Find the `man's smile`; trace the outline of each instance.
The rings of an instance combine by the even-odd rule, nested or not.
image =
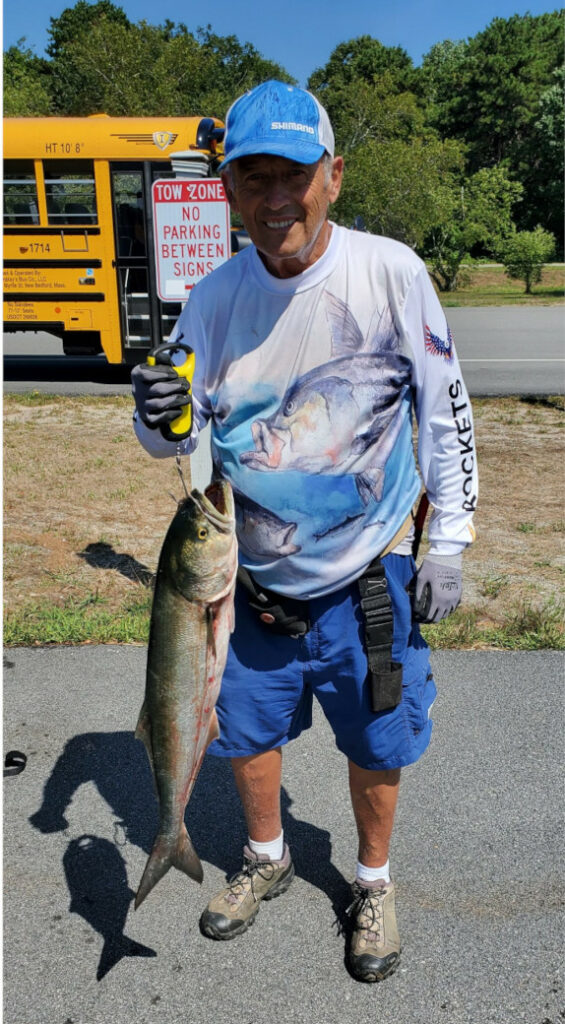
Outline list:
[[[295,216],[291,218],[280,219],[278,220],[272,219],[268,219],[264,221],[264,222],[269,229],[276,230],[285,230],[292,226],[297,219]]]

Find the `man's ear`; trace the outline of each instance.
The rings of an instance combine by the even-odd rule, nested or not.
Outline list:
[[[330,203],[334,203],[337,199],[340,193],[342,183],[344,168],[344,159],[340,156],[336,156],[333,161],[329,189],[329,199]]]
[[[237,202],[233,188],[233,179],[232,174],[227,171],[219,173],[225,190],[228,201],[233,212],[239,212]]]

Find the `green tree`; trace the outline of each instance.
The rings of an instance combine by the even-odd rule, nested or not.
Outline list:
[[[84,0],[78,0],[75,5],[64,10],[58,17],[50,19],[49,40],[46,51],[50,59],[53,103],[55,111],[63,115],[74,115],[78,116],[100,111],[101,107],[94,98],[90,99],[88,88],[97,85],[97,75],[85,79],[81,69],[77,67],[76,55],[87,49],[90,33],[98,24],[111,26],[109,36],[118,28],[127,29],[130,23],[123,9],[107,0],[100,0],[92,5]]]
[[[348,155],[341,194],[334,208],[334,215],[339,222],[350,225],[357,215],[362,215],[368,230],[374,233],[383,234],[404,242],[412,247],[420,249],[438,218],[445,219],[452,208],[452,197],[455,179],[460,176],[463,160],[463,152],[459,143],[448,140],[444,142],[434,138],[415,137],[409,140],[396,139],[382,140],[371,139]]]
[[[25,47],[25,39],[21,39],[4,53],[3,69],[4,115],[10,117],[46,116],[52,112],[51,98],[49,90],[50,75],[47,62],[36,56],[31,49]]]
[[[431,265],[431,275],[441,291],[449,291],[457,286],[462,262],[479,243],[487,253],[495,254],[513,229],[512,210],[522,193],[522,187],[519,183],[511,181],[502,167],[482,169],[451,191],[450,203],[443,207],[443,216],[438,218],[427,239],[425,251]]]
[[[212,32],[212,27],[209,25],[196,31],[196,36],[207,63],[208,75],[201,95],[207,104],[206,109],[216,111],[217,115],[223,118],[232,102],[246,91],[266,80],[274,78],[295,85],[295,79],[280,65],[266,58],[249,42],[242,43],[233,35],[223,37]]]
[[[249,43],[242,44],[235,36],[222,37],[212,33],[210,26],[192,35],[185,25],[166,20],[163,25],[151,25],[144,21],[134,24],[129,22],[122,9],[105,0],[93,5],[79,0],[74,8],[69,8],[57,19],[52,19],[50,52],[57,109],[65,115],[82,115],[99,112],[117,116],[213,114],[222,118],[232,101],[245,90],[270,77],[293,81],[284,68],[266,59]]]
[[[92,26],[85,39],[67,44],[65,51],[66,68],[70,69],[74,88],[67,98],[66,114],[89,114],[101,111],[113,116],[135,116],[183,113],[193,113],[193,110],[177,109],[178,92],[185,83],[188,95],[204,74],[198,45],[190,34],[171,36],[169,27],[150,26],[145,21],[135,25],[112,23],[103,18]],[[167,59],[170,53],[171,65]]]
[[[389,77],[386,73],[375,85],[362,80],[351,82],[340,89],[340,101],[333,114],[332,121],[336,143],[336,152],[346,155],[372,140],[380,142],[394,139],[408,141],[415,136],[436,135],[426,129],[424,112],[412,92],[399,93],[389,88]]]
[[[484,31],[479,33],[465,44],[441,44],[433,48],[422,62],[422,82],[428,82],[428,96],[435,106],[431,112],[435,118],[435,125],[442,134],[463,139],[469,146],[470,171],[475,171],[484,166],[494,166],[506,158],[514,167],[525,139],[538,115],[538,103],[541,95],[552,83],[553,71],[563,64],[564,35],[562,11],[537,16],[515,15],[507,19],[495,18]]]
[[[417,91],[423,97],[428,121],[444,135],[458,135],[453,126],[458,123],[457,114],[460,104],[460,94],[468,56],[468,43],[462,40],[458,41],[447,40],[434,44],[423,58],[421,66],[417,71]]]
[[[561,68],[554,72],[552,85],[541,95],[527,150],[527,158],[523,160],[517,172],[524,185],[525,197],[521,212],[520,225],[527,229],[532,229],[542,221],[545,227],[555,235],[559,255],[563,255],[564,226],[565,218],[563,182],[565,171],[564,163],[565,109],[563,101],[563,92],[565,84],[565,69]]]
[[[525,281],[525,292],[531,295],[532,285],[541,282],[543,265],[552,257],[555,249],[555,237],[538,225],[534,231],[522,231],[514,233],[506,243],[502,250],[502,259],[505,271],[510,278]]]
[[[354,39],[339,44],[333,51],[325,66],[314,71],[308,80],[308,89],[325,94],[353,82],[364,81],[372,83],[387,72],[399,92],[411,87],[414,75],[412,60],[402,47],[387,47],[378,40],[368,35],[363,35]]]
[[[345,108],[350,110],[354,107],[356,90],[362,90],[363,95],[359,97],[361,106],[367,106],[367,95],[369,90],[378,89],[378,95],[391,97],[399,93],[410,91],[415,77],[412,61],[408,54],[400,47],[387,47],[368,34],[340,44],[334,50],[325,66],[314,71],[308,81],[308,88],[318,96],[328,113],[336,134],[341,140],[341,147],[347,141],[340,133],[340,126],[344,118],[343,113]]]

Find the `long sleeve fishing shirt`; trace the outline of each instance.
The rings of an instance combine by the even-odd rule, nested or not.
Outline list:
[[[294,597],[309,598],[332,592],[356,578],[374,557],[385,549],[409,515],[423,484],[433,507],[428,532],[434,554],[456,554],[475,538],[472,523],[478,492],[472,412],[448,324],[422,261],[405,244],[333,225],[329,245],[320,259],[298,276],[280,280],[269,273],[252,245],[196,285],[169,340],[182,339],[196,351],[196,369],[193,384],[194,427],[191,437],[180,444],[182,453],[194,451],[200,430],[211,420],[213,462],[234,487],[240,560],[263,586]],[[146,450],[156,458],[174,455],[177,447],[134,417],[136,434]],[[418,424],[416,461],[413,437],[413,416]],[[396,550],[408,553],[406,541]]]

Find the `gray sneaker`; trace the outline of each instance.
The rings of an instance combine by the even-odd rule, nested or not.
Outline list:
[[[395,971],[399,962],[401,946],[397,927],[395,909],[395,888],[392,882],[387,884],[382,880],[371,882],[361,882],[357,879],[352,886],[354,900],[347,912],[354,918],[354,927],[348,957],[349,966],[356,977],[363,981],[372,982],[380,981]]]
[[[282,860],[272,862],[266,855],[256,855],[245,845],[244,850],[244,861],[243,868],[229,880],[227,887],[211,900],[200,919],[201,930],[208,937],[220,940],[227,940],[243,933],[253,922],[258,912],[262,900],[270,900],[285,892],[291,884],[295,871],[287,845],[285,843]]]

